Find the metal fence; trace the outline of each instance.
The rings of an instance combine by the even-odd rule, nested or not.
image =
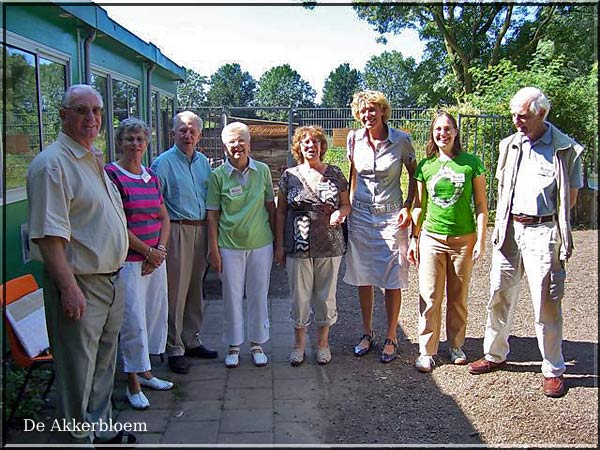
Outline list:
[[[220,137],[220,131],[230,120],[245,119],[277,120],[288,124],[289,146],[296,126],[309,125],[321,126],[332,144],[335,135],[348,129],[361,127],[359,122],[354,119],[350,108],[305,108],[273,107],[206,107],[193,109],[204,121],[203,138],[201,142],[202,150],[209,158],[213,166],[219,165],[223,157],[223,149]],[[488,203],[490,209],[494,209],[496,202],[496,190],[495,167],[500,140],[513,132],[512,124],[509,116],[488,115],[465,115],[459,114],[457,118],[459,126],[461,142],[465,150],[480,156],[486,168]],[[418,161],[424,157],[431,121],[437,110],[430,108],[393,108],[388,123],[393,127],[410,132]]]

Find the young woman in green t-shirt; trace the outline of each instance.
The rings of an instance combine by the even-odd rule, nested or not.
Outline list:
[[[486,242],[487,210],[485,170],[481,161],[477,156],[462,151],[456,121],[450,113],[440,112],[433,120],[430,129],[425,159],[418,164],[415,174],[417,189],[412,212],[412,231],[407,258],[418,267],[420,297],[418,331],[420,355],[414,365],[420,372],[430,372],[435,364],[433,357],[438,351],[441,326],[441,315],[444,292],[447,298],[446,329],[449,358],[453,364],[467,364],[467,358],[462,348],[465,338],[467,318],[467,296],[473,262],[483,255]],[[471,205],[472,199],[475,206],[475,217]]]

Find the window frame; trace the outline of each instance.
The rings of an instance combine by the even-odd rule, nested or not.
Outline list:
[[[71,55],[38,42],[19,35],[8,30],[4,30],[4,37],[0,37],[0,43],[3,47],[8,46],[32,54],[34,58],[35,64],[36,94],[38,114],[38,128],[37,132],[39,139],[39,152],[43,151],[44,147],[43,136],[43,131],[40,72],[40,57],[45,59],[65,66],[65,83],[67,88],[72,84],[71,71],[71,65],[72,59]],[[26,186],[21,186],[14,188],[6,189],[5,184],[5,180],[0,178],[0,201],[4,206],[27,199]],[[0,144],[0,170],[4,173],[4,165],[5,157],[3,145]]]

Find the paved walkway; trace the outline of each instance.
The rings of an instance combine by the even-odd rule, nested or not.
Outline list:
[[[240,365],[234,369],[226,368],[223,361],[227,347],[221,342],[222,330],[223,302],[219,299],[209,300],[207,304],[203,340],[206,345],[219,351],[219,358],[215,360],[191,358],[192,368],[188,374],[174,374],[169,370],[166,359],[162,363],[158,357],[153,357],[153,374],[176,382],[176,387],[170,391],[155,391],[147,388],[143,389],[151,404],[149,409],[141,411],[131,409],[124,395],[126,377],[118,372],[113,399],[117,406],[114,416],[119,423],[145,424],[146,433],[135,433],[141,444],[314,444],[325,443],[323,432],[326,424],[319,415],[318,402],[325,392],[318,388],[326,377],[325,370],[315,362],[310,336],[307,336],[307,357],[300,367],[292,367],[287,360],[293,341],[293,326],[288,320],[289,304],[287,299],[274,298],[270,301],[271,339],[263,347],[269,358],[269,365],[260,368],[253,366],[247,342],[241,346]],[[8,443],[56,443],[49,432],[23,432],[9,438]],[[46,423],[51,423],[53,418],[47,418]]]

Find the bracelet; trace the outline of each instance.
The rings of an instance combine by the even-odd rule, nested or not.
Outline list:
[[[153,248],[151,247],[149,247],[149,251],[147,253],[145,259],[146,257],[146,261],[149,258],[153,250]]]
[[[162,252],[166,254],[167,253],[167,249],[164,245],[160,244],[158,244],[156,248]]]

